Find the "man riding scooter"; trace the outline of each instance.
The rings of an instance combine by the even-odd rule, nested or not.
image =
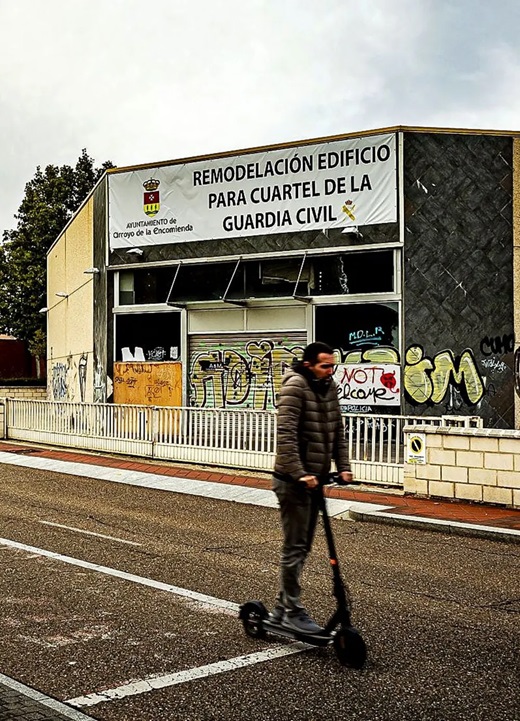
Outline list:
[[[336,464],[339,482],[348,483],[353,480],[338,400],[337,387],[332,377],[335,365],[334,350],[324,343],[314,341],[304,349],[303,358],[284,376],[278,399],[277,448],[272,488],[278,497],[283,534],[280,574],[280,588],[273,611],[269,616],[269,622],[301,634],[318,635],[324,630],[310,617],[302,603],[300,580],[304,564],[312,545],[319,508],[319,484],[329,478],[332,459]]]

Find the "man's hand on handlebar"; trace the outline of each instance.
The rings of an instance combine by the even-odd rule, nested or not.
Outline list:
[[[338,473],[334,481],[339,485],[346,485],[353,482],[354,478],[352,471],[343,471]]]
[[[299,482],[304,484],[305,485],[307,489],[312,489],[316,488],[319,484],[318,478],[316,476],[312,475],[305,475],[305,476],[300,477]]]

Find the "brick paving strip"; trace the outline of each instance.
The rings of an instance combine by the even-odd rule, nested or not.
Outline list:
[[[0,721],[58,721],[95,721],[91,717],[41,693],[15,680],[0,673]]]

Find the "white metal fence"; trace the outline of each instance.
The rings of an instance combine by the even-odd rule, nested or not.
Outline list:
[[[7,398],[5,402],[5,436],[10,439],[184,462],[267,471],[272,469],[275,451],[276,411],[206,409],[189,407],[173,408],[127,405],[77,403],[13,399]],[[439,425],[482,425],[479,417],[450,416],[428,417],[347,414],[343,417],[354,474],[358,480],[369,483],[399,486],[403,484],[403,429],[405,425],[425,423]]]

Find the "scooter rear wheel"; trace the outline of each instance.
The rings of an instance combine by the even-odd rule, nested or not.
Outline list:
[[[263,628],[262,621],[267,618],[269,614],[264,604],[258,601],[250,601],[241,606],[239,616],[243,624],[245,632],[249,637],[262,639],[266,637],[265,629]]]
[[[352,627],[342,627],[335,634],[333,643],[336,654],[339,661],[342,665],[357,669],[363,668],[367,657],[367,651],[365,641],[357,630]]]

